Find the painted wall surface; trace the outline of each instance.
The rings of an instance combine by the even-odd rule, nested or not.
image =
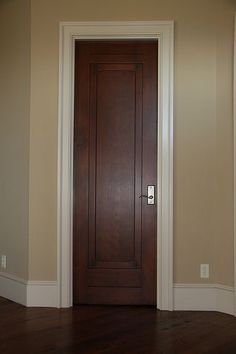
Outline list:
[[[30,0],[0,0],[0,58],[0,140],[1,144],[0,149],[0,254],[7,254],[7,269],[0,268],[0,270],[22,278],[27,279],[28,275],[28,202],[29,180],[29,115],[30,93]]]
[[[134,0],[102,0],[98,1],[92,0],[31,0],[31,86],[30,159],[29,278],[35,280],[56,280],[56,237],[57,225],[56,216],[57,194],[57,153],[59,26],[59,21],[136,20],[175,20],[175,91],[174,132],[174,267],[175,283],[203,283],[199,276],[200,263],[210,263],[210,279],[205,282],[217,282],[229,285],[233,285],[233,132],[232,128],[233,40],[233,23],[236,4],[235,0]]]

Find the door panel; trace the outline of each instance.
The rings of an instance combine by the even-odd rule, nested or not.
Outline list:
[[[74,271],[74,303],[137,304],[155,304],[156,300],[156,205],[147,205],[147,198],[139,198],[141,194],[146,194],[147,185],[156,185],[156,148],[157,120],[156,116],[157,56],[157,45],[155,41],[141,42],[120,42],[81,42],[77,41],[75,49],[75,107],[74,138],[74,241],[73,245],[74,255],[73,265]]]
[[[90,148],[90,179],[89,183],[90,191],[89,207],[90,211],[89,250],[89,263],[90,267],[129,268],[135,268],[140,262],[140,225],[141,215],[140,200],[135,210],[135,193],[141,193],[141,183],[135,184],[135,175],[141,176],[141,154],[136,154],[136,141],[140,145],[141,141],[141,115],[136,120],[136,102],[140,101],[141,75],[140,65],[137,69],[134,64],[93,64],[91,72],[91,96],[90,105],[91,109]],[[137,241],[137,248],[134,248],[134,241]],[[138,165],[139,171],[135,172]],[[140,152],[140,146],[137,147]]]

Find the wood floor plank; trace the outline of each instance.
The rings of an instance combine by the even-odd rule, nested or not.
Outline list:
[[[236,319],[232,316],[214,312],[190,312],[177,311],[173,312],[159,311],[152,307],[120,306],[80,306],[69,309],[27,308],[0,297],[0,354],[17,353],[31,354],[38,353],[48,353],[65,354],[69,353],[90,354],[130,354],[134,353],[143,354],[161,353],[166,354],[200,354],[204,353],[217,354],[230,354],[236,353]]]

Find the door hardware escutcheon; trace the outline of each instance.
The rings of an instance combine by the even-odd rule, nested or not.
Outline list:
[[[147,188],[147,195],[140,195],[139,198],[143,197],[146,198],[147,198],[147,204],[150,205],[154,205],[155,203],[155,186],[153,185],[148,185]]]

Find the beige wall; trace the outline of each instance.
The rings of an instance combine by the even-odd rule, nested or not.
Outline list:
[[[28,212],[29,156],[29,115],[30,93],[30,0],[0,0],[0,47],[0,140],[1,144],[0,149],[0,254],[7,254],[7,269],[0,268],[0,270],[27,279],[28,275]]]
[[[32,0],[31,35],[31,94],[30,159],[29,272],[29,279],[50,280],[56,279],[56,207],[57,161],[57,122],[59,21],[122,20],[175,20],[175,76],[174,153],[174,267],[175,281],[179,283],[200,283],[199,272],[199,263],[209,263],[211,276],[207,282],[218,282],[228,285],[233,285],[233,200],[232,95],[233,19],[236,8],[236,2],[232,0],[128,0],[99,0]]]
[[[56,205],[57,161],[57,121],[59,21],[120,20],[175,20],[175,47],[174,186],[174,263],[175,281],[179,283],[200,283],[199,263],[210,263],[210,281],[233,286],[233,121],[232,116],[233,38],[233,20],[236,4],[235,0],[201,0],[197,2],[190,0],[138,0],[124,1],[102,0],[98,2],[94,0],[31,0],[31,40],[30,35],[30,0],[0,0],[0,41],[1,45],[0,66],[0,201],[0,254],[6,254],[8,258],[7,272],[26,279],[39,280],[56,280]]]

